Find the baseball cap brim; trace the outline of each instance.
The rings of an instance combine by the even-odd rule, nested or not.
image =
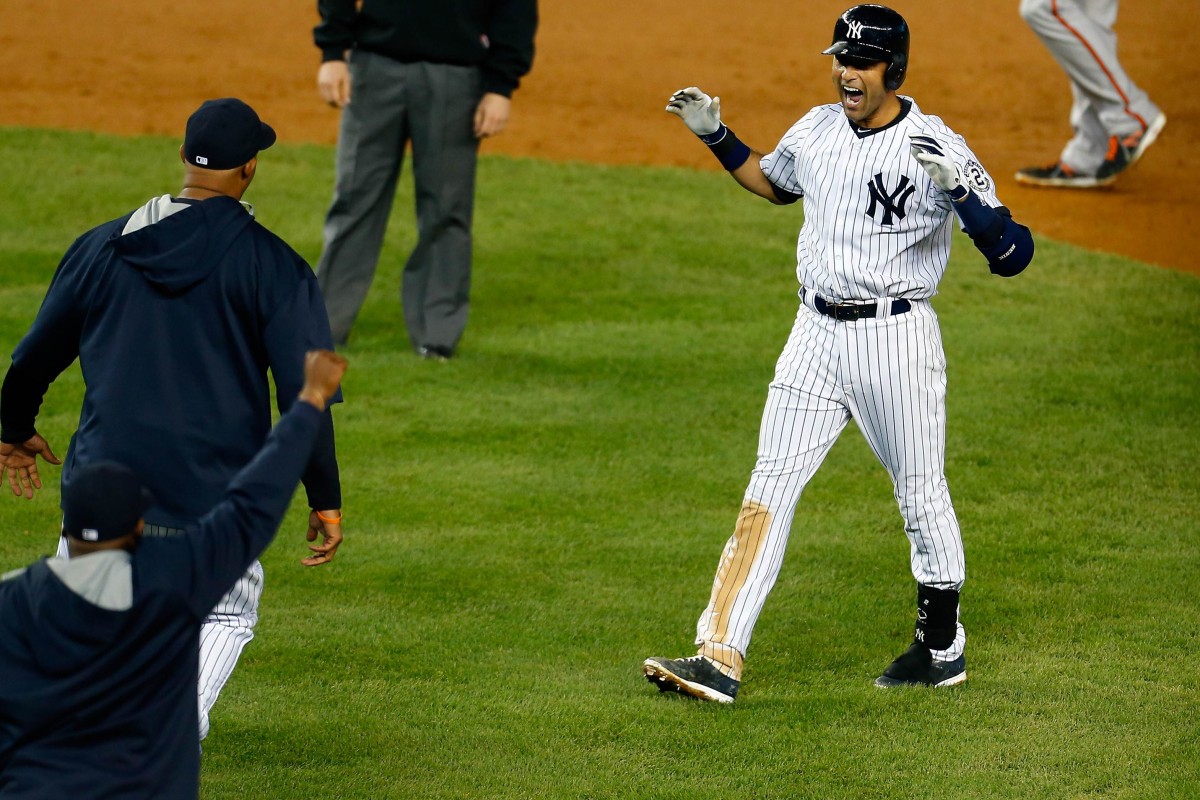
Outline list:
[[[268,124],[260,121],[261,129],[258,150],[264,150],[269,148],[276,142],[277,138],[275,130]]]

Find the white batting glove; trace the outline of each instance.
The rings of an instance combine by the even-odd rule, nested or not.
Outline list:
[[[969,191],[962,171],[958,164],[945,153],[941,145],[930,136],[919,133],[909,133],[911,153],[929,175],[935,184],[955,200],[961,200]]]
[[[665,110],[680,117],[690,130],[698,136],[702,136],[714,133],[719,130],[721,125],[719,97],[711,97],[696,87],[689,87],[675,92],[670,98]]]

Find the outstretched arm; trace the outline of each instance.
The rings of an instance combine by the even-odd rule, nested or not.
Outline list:
[[[711,97],[696,87],[689,87],[675,92],[669,99],[666,110],[680,117],[684,124],[706,144],[738,184],[749,191],[775,204],[784,204],[790,201],[780,195],[759,167],[763,154],[754,150],[739,140],[735,134],[720,121],[720,97]]]
[[[74,243],[63,258],[34,322],[13,353],[13,359],[0,390],[0,467],[6,475],[14,495],[32,499],[36,490],[42,488],[36,460],[39,455],[49,464],[62,465],[46,441],[36,430],[35,424],[43,399],[51,384],[79,356],[79,343],[85,314],[76,299],[76,255],[81,246],[82,238]]]

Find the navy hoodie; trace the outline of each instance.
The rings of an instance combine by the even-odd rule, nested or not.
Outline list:
[[[232,482],[218,505],[180,536],[143,538],[131,556],[113,550],[70,560],[73,567],[88,567],[91,559],[126,557],[125,592],[133,584],[129,602],[117,610],[91,603],[60,578],[45,559],[0,583],[0,798],[88,798],[95,800],[197,797],[199,779],[198,714],[196,698],[199,634],[203,618],[268,545],[279,526],[324,416],[306,402],[298,402],[280,421],[262,451]]]
[[[81,236],[65,254],[31,329],[17,346],[0,394],[0,440],[21,443],[33,434],[37,412],[50,383],[78,357],[86,389],[78,427],[70,446],[62,478],[68,484],[74,467],[98,459],[114,460],[134,468],[158,500],[145,516],[150,524],[183,528],[212,506],[235,473],[253,458],[271,427],[270,369],[281,413],[294,401],[303,383],[304,354],[311,349],[333,349],[324,303],[311,268],[287,244],[255,221],[236,199],[221,196],[203,201],[174,200],[165,196]],[[312,508],[342,507],[331,416],[327,410],[319,439],[302,478]]]

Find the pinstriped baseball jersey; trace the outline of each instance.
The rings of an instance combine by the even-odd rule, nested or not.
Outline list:
[[[964,140],[938,117],[924,114],[910,98],[901,98],[903,109],[899,118],[885,128],[863,130],[850,126],[839,104],[817,106],[791,127],[771,154],[764,156],[759,166],[771,182],[782,189],[803,196],[804,220],[797,243],[797,276],[801,286],[836,301],[862,301],[880,298],[928,299],[935,294],[950,252],[954,214],[951,203],[910,153],[909,132],[926,132],[946,147],[948,155],[961,165],[972,189],[990,206],[999,206],[993,181]]]
[[[946,364],[937,317],[930,303],[948,262],[956,214],[949,199],[912,155],[909,133],[932,136],[961,169],[966,183],[989,206],[998,207],[994,183],[965,142],[937,117],[923,114],[910,98],[900,98],[900,116],[883,127],[865,130],[851,124],[840,105],[819,105],[797,122],[759,165],[767,179],[780,189],[803,198],[805,217],[797,243],[797,273],[803,302],[770,384],[760,428],[757,458],[734,531],[722,553],[708,604],[697,622],[696,644],[727,676],[740,680],[744,659],[757,620],[780,570],[801,494],[844,429],[853,419],[893,482],[910,549],[910,569],[918,585],[957,593],[966,575],[961,533],[945,476]],[[962,624],[955,624],[948,644],[929,647],[935,660],[952,661],[963,654],[966,638]],[[827,302],[867,304],[872,311],[846,319],[829,315]]]

